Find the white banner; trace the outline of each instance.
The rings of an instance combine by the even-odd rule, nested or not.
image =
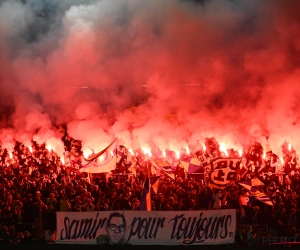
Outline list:
[[[148,245],[213,245],[234,243],[234,237],[236,226],[236,209],[221,209],[219,210],[183,211],[153,211],[149,212],[145,211],[115,211],[81,212],[57,212],[57,236],[56,243],[63,244],[90,244],[111,245],[115,244]]]

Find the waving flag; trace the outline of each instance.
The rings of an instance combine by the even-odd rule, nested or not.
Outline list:
[[[115,151],[117,159],[117,164],[121,164],[126,162],[127,160],[128,153],[128,149],[124,146],[122,145],[118,145],[118,146]]]
[[[159,181],[160,176],[154,176],[150,178],[150,190],[151,194],[157,194],[158,191]]]
[[[111,154],[110,152],[112,147],[115,147],[116,145],[115,143],[117,139],[115,139],[112,143],[103,150],[98,153],[91,156],[86,159],[85,159],[88,163],[79,169],[80,172],[95,173],[105,173],[110,172],[116,168],[116,160],[117,160],[116,156]],[[98,161],[97,158],[101,156],[104,156],[102,161]]]
[[[273,202],[270,199],[264,192],[256,191],[254,194],[254,198],[268,205],[273,206]]]
[[[203,168],[202,165],[202,164],[198,158],[197,157],[193,157],[191,158],[187,158],[179,161],[182,166],[184,167],[185,171],[189,174],[191,174],[195,172],[201,168]]]
[[[119,138],[116,138],[116,139],[104,149],[101,151],[95,154],[90,155],[88,158],[84,158],[85,161],[87,162],[91,162],[99,157],[108,151],[109,148],[112,148],[112,146],[116,141]]]
[[[159,180],[160,176],[149,177],[147,176],[145,181],[144,186],[141,197],[140,207],[140,211],[141,210],[151,211],[151,194],[157,194],[158,190]]]
[[[245,181],[239,182],[238,184],[242,186],[248,190],[252,192],[254,192],[261,189],[266,185],[262,182],[256,177],[255,178]]]
[[[175,179],[175,175],[174,171],[171,166],[167,160],[153,160],[151,161],[154,166],[161,171],[162,171],[170,177],[170,178]]]

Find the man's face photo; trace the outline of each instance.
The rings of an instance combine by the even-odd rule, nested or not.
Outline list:
[[[107,231],[110,241],[111,244],[115,244],[119,243],[120,239],[121,241],[123,237],[125,232],[125,227],[123,219],[120,217],[112,217],[110,223],[107,227]]]

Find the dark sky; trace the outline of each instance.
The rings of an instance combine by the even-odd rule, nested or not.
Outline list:
[[[218,141],[236,149],[257,140],[265,146],[267,136],[274,151],[278,151],[285,140],[291,143],[296,149],[300,147],[298,136],[299,132],[300,56],[300,1],[274,0],[270,1],[252,0],[214,0],[200,1],[176,0],[1,0],[0,8],[0,112],[10,112],[13,128],[0,130],[0,140],[8,147],[14,138],[27,144],[32,138],[40,143],[45,142],[52,145],[58,152],[62,152],[62,145],[54,125],[66,124],[71,135],[83,141],[84,149],[89,147],[100,150],[117,135],[130,148],[154,148],[179,150],[183,147],[197,147],[208,137],[215,137]]]

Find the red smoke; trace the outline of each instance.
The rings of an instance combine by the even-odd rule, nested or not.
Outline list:
[[[267,136],[274,151],[278,150],[286,139],[297,150],[300,146],[298,139],[299,123],[300,34],[300,5],[298,1],[275,0],[271,1],[221,1],[216,0],[206,1],[202,4],[177,0],[131,1],[118,0],[86,1],[54,1],[50,4],[36,0],[21,1],[13,0],[2,0],[0,4],[0,46],[1,50],[0,109],[11,117],[11,130],[1,130],[1,142],[7,144],[14,138],[26,142],[33,138],[37,141],[56,144],[61,154],[60,135],[55,125],[66,124],[72,137],[82,140],[84,148],[92,147],[95,151],[103,149],[116,136],[123,140],[124,145],[134,149],[142,147],[158,147],[162,150],[196,147],[207,137],[214,137],[220,142],[237,149],[256,140],[265,145]]]

